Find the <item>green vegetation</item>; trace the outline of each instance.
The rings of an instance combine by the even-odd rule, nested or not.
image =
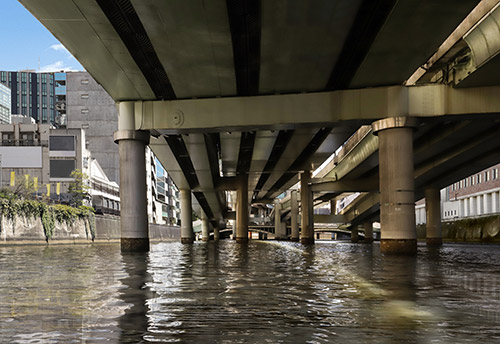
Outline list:
[[[89,229],[92,240],[95,238],[95,217],[93,208],[81,205],[77,207],[73,207],[66,205],[57,204],[53,205],[49,205],[43,202],[36,200],[27,199],[23,196],[27,193],[21,193],[7,189],[0,189],[0,213],[8,219],[12,221],[17,217],[25,216],[28,219],[35,219],[40,217],[43,225],[45,236],[47,241],[53,237],[55,226],[55,221],[72,225],[79,219],[84,220]],[[1,219],[0,215],[0,232],[2,227]]]
[[[76,169],[77,170],[72,171],[70,175],[74,180],[69,183],[68,192],[72,197],[72,204],[78,207],[83,205],[83,201],[89,196],[89,187],[86,183],[88,176],[80,170]]]

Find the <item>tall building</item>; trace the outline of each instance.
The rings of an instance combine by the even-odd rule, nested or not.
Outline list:
[[[12,71],[0,71],[0,83],[11,89],[11,113],[33,117],[37,123],[56,123],[55,96],[55,82],[53,73],[38,73],[29,70],[16,72]]]
[[[2,84],[0,84],[0,123],[2,124],[11,123],[11,93],[10,88]]]
[[[68,128],[82,128],[86,130],[87,143],[87,147],[92,153],[93,157],[97,159],[101,167],[110,180],[119,183],[119,166],[118,145],[114,144],[113,134],[118,128],[118,115],[114,100],[108,94],[87,72],[68,72],[61,75],[56,74],[56,81],[60,91],[56,92],[58,97],[57,104],[58,108],[64,108],[64,113],[63,118],[66,117],[65,123]],[[63,103],[64,99],[63,93],[65,93],[65,104]]]
[[[114,143],[113,134],[118,128],[118,113],[114,101],[102,87],[86,72],[69,72],[65,73],[56,73],[55,79],[56,85],[56,98],[57,108],[60,112],[67,128],[83,128],[86,133],[86,146],[110,180],[119,183],[119,164],[118,145]],[[148,211],[150,223],[166,224],[178,224],[180,220],[179,210],[179,195],[177,189],[161,164],[148,147],[146,154],[147,165]]]

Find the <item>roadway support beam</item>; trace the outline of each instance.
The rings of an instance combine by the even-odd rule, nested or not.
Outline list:
[[[121,219],[121,251],[149,251],[149,236],[147,206],[146,175],[145,154],[145,147],[149,142],[149,131],[134,130],[135,126],[134,119],[134,102],[126,102],[119,105],[119,130],[114,133],[114,140],[119,146]]]
[[[304,171],[300,173],[301,199],[301,229],[300,240],[302,244],[314,244],[314,224],[313,203],[313,199],[312,192],[310,188],[309,184],[311,177],[311,171]]]
[[[425,190],[426,221],[426,239],[427,245],[432,246],[438,246],[442,245],[441,211],[440,192],[439,188],[430,187]]]
[[[237,200],[236,209],[236,241],[239,242],[244,243],[248,242],[248,226],[249,220],[248,197],[248,176],[245,174],[240,174],[238,177]]]
[[[192,200],[191,191],[187,189],[181,189],[180,192],[181,219],[181,242],[184,244],[192,244],[194,240],[194,234],[192,224]]]
[[[368,221],[363,224],[364,234],[364,242],[367,243],[372,243],[373,241],[373,223],[370,221]]]
[[[414,186],[413,147],[413,128],[416,124],[415,119],[408,117],[394,117],[377,121],[372,124],[373,130],[379,137],[380,216],[381,228],[381,252],[387,254],[399,254],[416,255],[417,247],[415,222]]]
[[[202,241],[209,241],[210,236],[209,235],[209,220],[203,210],[202,213]]]
[[[297,192],[296,190],[292,190],[290,199],[291,205],[291,240],[294,241],[299,241],[299,234],[298,215],[298,207],[297,196]]]

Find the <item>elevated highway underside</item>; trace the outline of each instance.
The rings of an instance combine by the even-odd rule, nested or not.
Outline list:
[[[366,0],[310,1],[221,1],[87,0],[57,1],[20,0],[68,49],[117,102],[119,109],[119,131],[115,136],[122,147],[122,196],[135,199],[130,204],[122,201],[122,212],[136,212],[138,202],[142,204],[142,191],[134,187],[142,176],[131,170],[139,167],[141,145],[149,144],[179,188],[186,203],[194,195],[194,210],[210,221],[214,229],[224,227],[228,209],[225,191],[238,190],[238,214],[251,203],[270,201],[299,181],[299,173],[316,169],[363,125],[388,117],[416,117],[419,124],[414,130],[415,198],[421,197],[421,188],[431,185],[440,188],[492,162],[499,145],[498,134],[500,106],[497,84],[492,76],[483,84],[480,77],[469,84],[475,88],[452,88],[478,74],[484,61],[497,55],[497,51],[485,48],[470,36],[461,33],[431,68],[412,76],[458,28],[472,28],[495,8],[497,1]],[[372,152],[350,152],[328,175],[351,185],[362,179],[363,189],[378,179],[377,137],[370,134]],[[458,55],[477,56],[482,52],[482,60],[462,71],[463,79],[445,80],[438,73],[455,68]],[[147,226],[142,214],[130,217],[121,233],[124,238],[142,239],[133,227]],[[376,217],[377,199],[370,195],[366,212],[352,210],[353,221]],[[313,189],[327,193],[320,196],[324,201],[340,194],[314,185]],[[430,80],[434,85],[404,86],[411,76],[413,85]],[[245,216],[236,222],[243,228],[249,217]]]

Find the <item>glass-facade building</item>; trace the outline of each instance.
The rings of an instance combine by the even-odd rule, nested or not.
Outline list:
[[[17,72],[9,71],[0,71],[0,83],[10,88],[11,92],[11,113],[13,114],[33,117],[37,123],[55,123],[56,115],[55,102],[55,78],[54,73],[37,73],[33,71],[21,71]]]
[[[11,89],[6,86],[2,84],[0,84],[0,124],[6,124],[11,123]]]

